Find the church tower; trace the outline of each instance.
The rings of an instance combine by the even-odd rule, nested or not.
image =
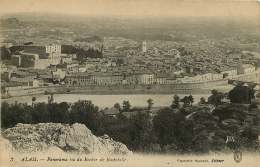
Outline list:
[[[147,45],[146,41],[143,41],[142,44],[142,52],[145,53],[147,52]]]

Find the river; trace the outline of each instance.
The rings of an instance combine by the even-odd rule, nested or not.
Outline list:
[[[95,95],[73,94],[56,94],[52,97],[54,97],[54,102],[75,102],[79,100],[91,100],[92,102],[93,103],[101,108],[107,107],[111,107],[116,103],[120,103],[121,105],[124,100],[129,100],[131,106],[142,107],[147,106],[147,101],[149,98],[153,99],[154,105],[155,106],[169,106],[171,103],[173,99],[173,95],[159,94],[149,94],[145,95],[141,94],[122,95]],[[7,99],[3,99],[1,100],[9,103],[13,103],[16,101],[20,103],[26,103],[30,104],[32,99],[32,96],[23,96],[19,97],[14,97]],[[33,96],[36,97],[36,102],[47,102],[48,98],[48,95],[37,95]],[[194,99],[194,103],[200,102],[199,101],[201,97],[205,97],[207,99],[209,95],[207,94],[195,94],[197,95],[193,95]],[[181,98],[185,96],[184,94],[181,94],[180,97]]]

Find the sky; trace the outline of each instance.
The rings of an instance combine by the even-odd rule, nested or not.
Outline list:
[[[0,0],[0,14],[24,12],[45,13],[70,14],[75,15],[92,15],[96,16],[100,15],[104,16],[134,16],[132,17],[141,16],[220,16],[243,17],[260,17],[260,0]]]

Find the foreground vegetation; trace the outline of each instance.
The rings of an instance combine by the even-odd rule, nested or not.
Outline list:
[[[187,96],[182,99],[175,95],[171,106],[167,107],[161,108],[154,112],[152,99],[147,99],[147,108],[132,108],[129,101],[124,101],[122,107],[118,103],[113,106],[121,111],[113,116],[105,115],[101,110],[90,101],[79,101],[71,104],[66,102],[58,103],[54,103],[54,99],[50,98],[48,103],[35,103],[36,99],[32,98],[32,105],[17,103],[13,104],[3,103],[1,107],[2,117],[1,124],[2,128],[12,127],[19,123],[31,123],[29,124],[50,122],[71,124],[76,122],[85,124],[96,135],[102,135],[107,134],[115,140],[119,141],[127,145],[129,149],[137,152],[176,153],[207,153],[211,151],[222,151],[229,148],[233,149],[237,147],[254,151],[258,150],[258,141],[260,116],[260,112],[256,104],[250,100],[250,104],[246,104],[248,99],[240,98],[239,103],[234,103],[233,97],[236,92],[232,91],[230,102],[223,102],[224,95],[216,91],[213,91],[207,102],[203,97],[199,104],[193,105],[193,96]],[[126,113],[132,113],[126,117]]]

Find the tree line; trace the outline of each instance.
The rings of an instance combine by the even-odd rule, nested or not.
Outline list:
[[[116,140],[126,144],[129,149],[138,152],[152,152],[161,153],[165,152],[174,153],[207,153],[210,151],[221,151],[228,148],[227,142],[231,137],[235,141],[239,141],[239,145],[244,148],[254,150],[257,148],[258,133],[260,119],[258,106],[254,103],[247,104],[232,102],[223,102],[225,95],[218,91],[214,90],[208,99],[201,98],[199,104],[193,105],[194,100],[192,95],[181,98],[177,95],[173,96],[172,104],[161,108],[155,112],[153,110],[153,99],[147,99],[147,107],[141,108],[132,107],[129,101],[123,101],[122,106],[118,103],[113,106],[120,111],[114,116],[107,116],[96,106],[91,101],[85,100],[81,100],[74,103],[60,102],[62,103],[55,103],[53,97],[49,98],[48,103],[36,103],[36,98],[32,98],[32,105],[18,103],[10,104],[3,102],[1,106],[1,124],[2,128],[12,127],[19,123],[45,123],[50,122],[71,124],[76,122],[84,124],[97,136],[106,134]],[[128,117],[126,113],[131,114]],[[235,90],[241,90],[236,88]]]

